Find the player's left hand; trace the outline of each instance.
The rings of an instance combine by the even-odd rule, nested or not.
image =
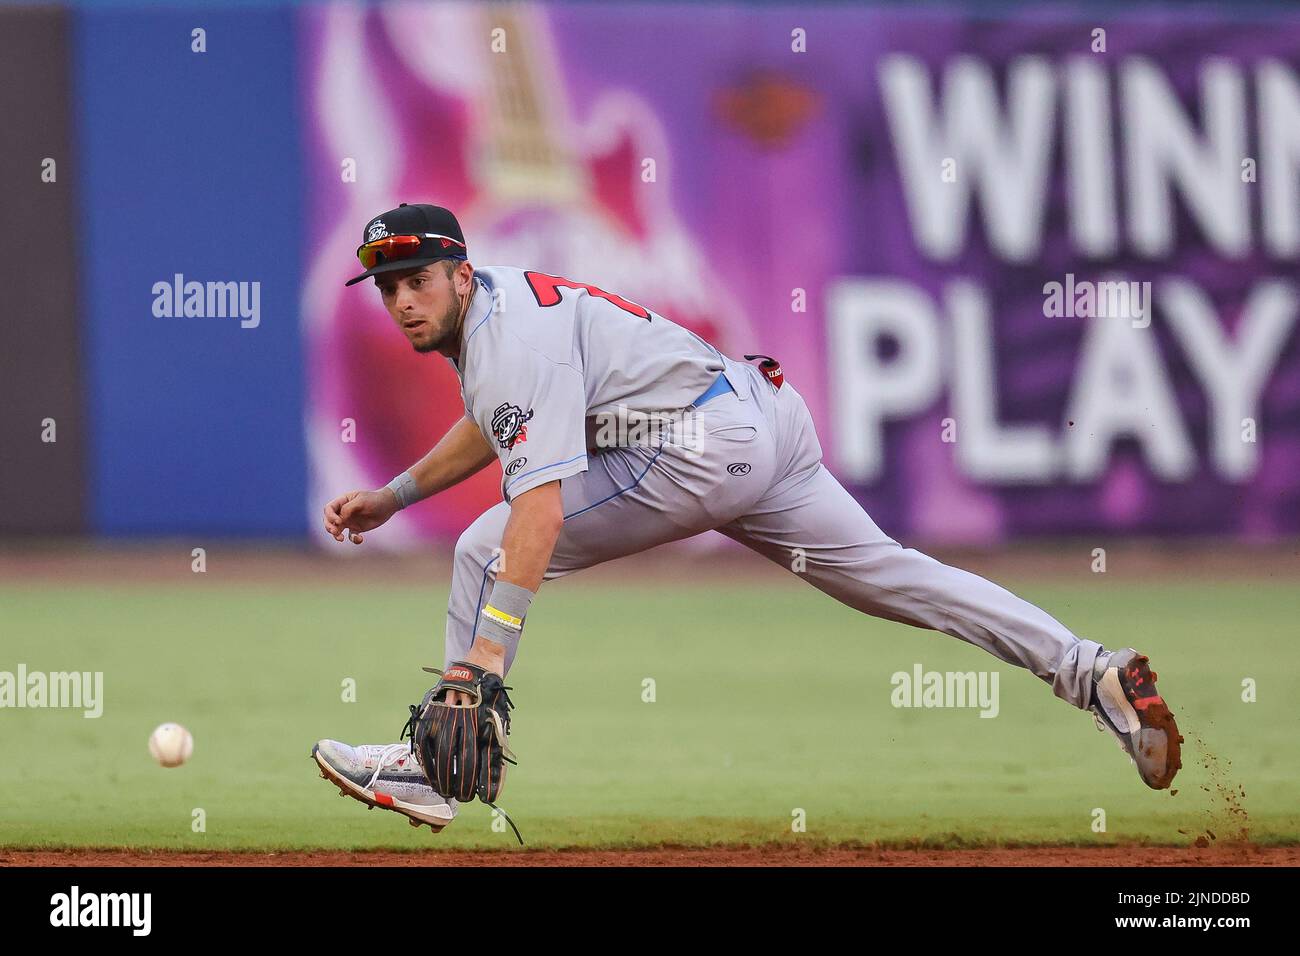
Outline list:
[[[476,637],[469,651],[464,658],[466,662],[482,667],[485,671],[503,677],[505,668],[505,649],[502,645]],[[445,698],[448,703],[454,705],[469,705],[472,701],[472,697],[464,692],[448,689]]]

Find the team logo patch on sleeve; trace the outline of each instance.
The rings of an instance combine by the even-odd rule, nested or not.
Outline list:
[[[533,410],[524,411],[518,406],[507,403],[503,403],[495,409],[491,423],[491,429],[500,447],[510,449],[527,440],[527,423],[533,416]]]

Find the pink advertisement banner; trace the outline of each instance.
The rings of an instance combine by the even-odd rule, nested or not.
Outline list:
[[[594,284],[639,302],[699,333],[729,355],[773,354],[811,405],[830,467],[891,535],[973,544],[1042,534],[1218,534],[1263,539],[1300,532],[1300,287],[1300,19],[1250,22],[1197,13],[1111,17],[1104,26],[1055,14],[971,20],[955,13],[796,7],[391,5],[315,7],[299,11],[310,218],[316,226],[302,308],[308,365],[308,444],[313,504],[352,487],[377,487],[421,457],[462,413],[454,371],[440,357],[413,355],[368,283],[344,290],[364,222],[401,201],[443,204],[460,217],[474,263],[524,266]],[[499,497],[499,475],[494,468],[402,517],[389,545],[454,536]]]

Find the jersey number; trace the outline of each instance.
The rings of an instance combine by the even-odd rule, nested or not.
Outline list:
[[[540,307],[554,306],[561,302],[560,288],[584,289],[591,295],[604,299],[635,316],[649,321],[652,317],[648,310],[615,294],[607,292],[592,285],[528,270],[525,277]]]

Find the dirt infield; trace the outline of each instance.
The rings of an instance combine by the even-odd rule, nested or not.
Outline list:
[[[85,849],[49,850],[0,850],[0,866],[248,867],[424,866],[429,867],[771,867],[792,866],[835,867],[994,867],[1185,866],[1300,866],[1300,846],[1260,847],[1246,843],[1205,848],[1132,846],[1084,847],[995,847],[974,849],[834,847],[828,848],[780,847],[657,848],[610,850],[432,851],[296,851],[277,853],[245,852],[193,852]]]

